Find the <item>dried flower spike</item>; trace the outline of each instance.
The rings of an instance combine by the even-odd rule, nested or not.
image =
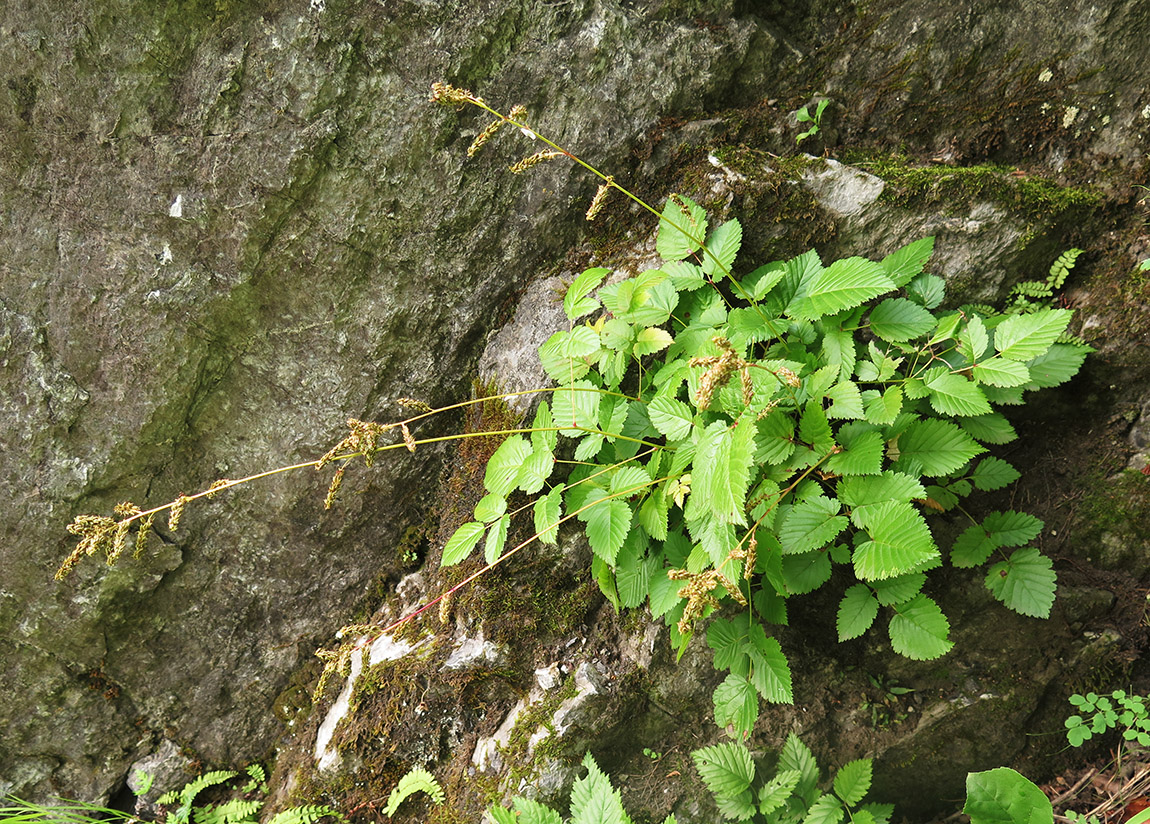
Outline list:
[[[454,87],[449,84],[435,81],[432,85],[430,100],[441,104],[462,106],[469,103],[478,104],[484,102],[467,90]]]
[[[168,530],[174,532],[178,529],[179,523],[186,505],[189,499],[186,495],[181,494],[171,505],[168,522]]]
[[[137,533],[134,550],[134,557],[139,558],[146,548],[147,542],[155,517],[154,512],[146,516],[140,521]]]
[[[330,510],[336,499],[344,476],[345,467],[341,466],[334,474],[324,501],[323,506],[325,510]]]
[[[498,119],[493,121],[481,132],[476,137],[467,150],[467,157],[473,157],[482,147],[506,122],[502,119]]]
[[[613,176],[608,176],[605,182],[599,186],[586,214],[586,221],[593,221],[601,210],[608,194],[614,185],[614,180]]]
[[[400,424],[403,439],[406,447],[410,452],[414,453],[416,449],[416,442],[406,424]]]
[[[427,403],[420,400],[403,397],[396,400],[396,403],[402,407],[416,410],[422,412],[429,412],[433,411],[431,406]]]
[[[508,168],[512,173],[519,174],[540,163],[561,156],[563,153],[553,150],[543,150],[521,160]]]

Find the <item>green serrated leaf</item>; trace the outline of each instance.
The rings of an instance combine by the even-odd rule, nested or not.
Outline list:
[[[702,273],[700,267],[695,264],[682,260],[664,263],[662,270],[668,274],[675,289],[681,292],[689,292],[702,288],[707,282]]]
[[[779,754],[778,771],[791,770],[799,771],[801,777],[798,784],[793,792],[801,798],[808,798],[815,789],[819,778],[819,770],[815,759],[809,748],[792,731]]]
[[[998,511],[990,514],[983,520],[983,527],[991,536],[997,547],[1020,546],[1034,539],[1041,531],[1043,524],[1041,520],[1030,514],[1013,511]]]
[[[656,353],[670,346],[673,341],[672,336],[666,331],[657,327],[641,329],[637,334],[633,349],[634,357],[640,357]]]
[[[908,601],[921,592],[926,578],[925,574],[921,572],[914,572],[871,583],[870,585],[879,603],[884,606],[893,606]]]
[[[733,727],[739,737],[745,737],[750,734],[759,715],[759,696],[754,686],[745,675],[730,673],[727,677],[715,690],[713,694],[714,713],[716,722],[720,728]]]
[[[485,523],[489,523],[498,519],[506,512],[507,506],[505,498],[490,492],[489,494],[480,499],[476,506],[474,512],[474,516],[477,521],[481,521]]]
[[[724,421],[716,421],[706,428],[700,439],[692,466],[693,487],[687,517],[692,518],[694,512],[708,512],[722,523],[745,523],[743,508],[750,477],[750,469],[754,454],[752,443],[756,431],[749,421],[731,428]]]
[[[802,824],[838,824],[842,819],[844,812],[841,802],[831,794],[823,794],[809,808],[806,815],[802,820]]]
[[[789,769],[780,771],[760,789],[758,801],[760,814],[768,816],[781,808],[791,796],[800,781],[801,773],[797,770]]]
[[[976,384],[959,375],[942,370],[925,382],[930,392],[930,404],[938,413],[960,417],[974,417],[991,413],[991,409],[984,394]]]
[[[859,804],[870,788],[872,780],[872,759],[860,759],[849,762],[839,769],[833,781],[833,788],[835,793],[844,804],[852,806]]]
[[[512,435],[503,442],[488,461],[484,479],[484,485],[488,492],[504,497],[516,488],[520,470],[523,464],[532,454],[531,444],[522,435]]]
[[[998,325],[995,331],[994,345],[1001,357],[1017,361],[1029,361],[1044,354],[1065,330],[1072,316],[1072,311],[1064,309],[1047,309],[1028,314],[1013,315]]]
[[[561,516],[561,505],[562,487],[556,487],[547,494],[537,499],[533,506],[534,528],[542,543],[553,545],[557,543],[557,526]]]
[[[956,471],[977,455],[986,451],[960,428],[953,423],[935,419],[929,419],[912,422],[898,439],[899,462],[914,462],[923,469],[921,474],[930,477],[944,476]]]
[[[850,381],[843,381],[831,387],[824,395],[833,402],[826,414],[829,419],[860,419],[864,417],[864,408],[858,385]]]
[[[782,464],[795,450],[795,444],[793,440],[794,426],[791,417],[782,411],[777,410],[756,423],[757,433],[755,437],[755,462],[772,465]]]
[[[815,551],[786,555],[781,558],[781,571],[787,595],[803,595],[818,589],[830,579],[832,572],[832,564],[828,551]]]
[[[723,796],[735,796],[748,789],[754,779],[755,767],[749,751],[744,745],[728,742],[693,751],[691,755],[702,779],[712,793]]]
[[[611,786],[609,778],[603,773],[588,752],[582,762],[584,767],[588,769],[588,775],[576,781],[571,790],[571,815],[570,824],[629,824],[630,820],[623,809],[620,793]]]
[[[512,802],[518,816],[512,816],[509,820],[510,824],[562,824],[562,819],[560,813],[539,802],[516,795]],[[496,824],[503,824],[500,820]]]
[[[933,251],[934,236],[919,239],[902,247],[884,258],[881,264],[888,276],[896,287],[903,287],[922,272]]]
[[[593,552],[608,564],[614,566],[618,552],[630,530],[632,514],[631,509],[625,501],[609,497],[606,491],[595,488],[586,497],[583,511],[576,516],[586,524],[586,533]]]
[[[989,345],[989,339],[984,321],[977,315],[972,315],[959,335],[958,353],[969,363],[977,363],[985,353]]]
[[[689,436],[693,425],[694,414],[692,409],[684,403],[667,397],[660,396],[653,399],[647,406],[647,414],[653,426],[671,441],[682,440]]]
[[[881,580],[917,571],[936,562],[939,555],[928,526],[920,513],[908,502],[891,501],[868,507],[863,524],[871,539],[860,544],[854,549],[853,560],[856,577],[862,580]]]
[[[536,449],[522,464],[516,478],[516,487],[527,494],[535,494],[542,489],[554,466],[554,457],[550,451],[540,451]]]
[[[1001,388],[1008,388],[1025,385],[1032,379],[1027,364],[997,356],[972,366],[972,373],[975,379],[981,383]]]
[[[936,603],[926,596],[920,594],[910,601],[896,607],[896,613],[888,626],[893,649],[898,653],[913,660],[932,660],[946,654],[954,645],[948,640],[949,623]]]
[[[687,197],[673,194],[666,202],[658,228],[656,243],[657,252],[664,261],[678,261],[687,257],[701,248],[707,227],[706,213],[703,209]]]
[[[881,470],[884,443],[881,433],[874,431],[861,433],[854,438],[844,451],[831,456],[824,464],[826,471],[844,476],[859,475],[878,475]]]
[[[890,386],[881,394],[864,401],[864,416],[868,422],[878,425],[888,425],[893,423],[902,409],[903,403],[903,391],[901,387]]]
[[[590,367],[590,358],[600,352],[600,336],[594,329],[581,325],[569,331],[560,331],[553,334],[538,350],[541,362],[549,377],[560,382],[568,382],[586,375]]]
[[[599,308],[599,302],[588,296],[598,288],[610,271],[609,269],[598,267],[586,270],[575,279],[566,292],[563,305],[565,313],[569,320],[573,321]]]
[[[554,425],[549,405],[546,401],[542,401],[539,405],[532,425],[531,442],[534,452],[554,452],[558,444],[558,432],[553,430]]]
[[[902,342],[923,336],[932,330],[936,323],[935,317],[923,307],[905,298],[891,298],[881,302],[871,312],[869,318],[870,328],[874,335],[883,340],[891,342]]]
[[[836,538],[849,524],[848,518],[839,514],[841,507],[837,500],[823,497],[817,497],[798,503],[789,510],[780,522],[777,532],[784,553],[804,553],[821,548]]]
[[[945,281],[937,276],[925,274],[921,274],[914,278],[906,287],[908,297],[928,310],[936,309],[943,301],[945,297]]]
[[[552,412],[555,425],[561,427],[560,433],[569,437],[581,437],[586,429],[595,430],[598,426],[600,396],[599,391],[593,384],[585,380],[579,380],[568,386],[561,386],[553,391],[553,407]]]
[[[980,461],[970,476],[973,483],[979,490],[986,491],[996,490],[1015,482],[1021,475],[1012,465],[995,457],[987,457]]]
[[[742,236],[741,224],[735,219],[731,219],[718,226],[706,240],[706,252],[703,256],[701,267],[705,274],[713,276],[717,274],[724,275],[729,273],[741,244]]]
[[[485,532],[486,525],[479,522],[468,522],[459,527],[444,546],[442,556],[442,566],[452,566],[463,560],[469,555]]]
[[[1051,560],[1032,547],[1015,550],[1008,560],[995,564],[987,571],[986,586],[997,599],[1014,611],[1031,617],[1048,618],[1055,599],[1056,577]]]
[[[860,257],[853,257],[836,261],[813,277],[809,283],[805,282],[786,308],[786,314],[797,321],[813,320],[851,308],[895,288],[894,284],[881,265]]]
[[[855,584],[847,589],[838,607],[836,625],[840,642],[861,636],[873,623],[878,614],[879,604],[865,584]]]
[[[1087,355],[1094,350],[1089,347],[1075,344],[1054,343],[1046,353],[1029,361],[1026,365],[1032,379],[1024,388],[1028,390],[1057,386],[1067,381],[1078,372]]]
[[[764,700],[773,703],[793,703],[792,678],[788,662],[777,639],[766,636],[761,624],[754,624],[750,629],[750,639],[744,648],[750,660],[750,678],[756,689]]]
[[[486,539],[484,553],[487,564],[492,564],[500,557],[505,546],[509,527],[510,515],[505,515],[489,527]]]
[[[963,430],[981,442],[998,445],[1011,442],[1017,438],[1017,433],[1007,419],[1000,413],[995,412],[990,414],[971,418],[963,418],[958,421]]]

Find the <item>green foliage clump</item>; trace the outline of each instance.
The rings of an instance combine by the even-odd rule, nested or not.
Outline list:
[[[599,768],[591,754],[587,752],[582,763],[589,773],[574,783],[571,791],[569,824],[632,824],[632,820],[624,809],[619,791],[611,785],[609,777]],[[512,801],[513,810],[502,806],[492,806],[487,811],[487,817],[496,824],[563,824],[564,819],[559,812],[542,803],[522,797],[514,797]],[[669,815],[661,824],[675,824],[675,815]]]
[[[443,803],[445,795],[443,789],[431,773],[421,768],[413,768],[399,780],[397,785],[390,794],[384,813],[389,817],[393,816],[403,802],[408,798],[417,793],[422,792],[428,795],[436,805]]]
[[[1077,248],[1071,248],[1062,253],[1050,267],[1047,278],[1041,281],[1026,281],[1015,284],[1008,298],[1008,311],[1018,313],[1035,311],[1042,306],[1042,302],[1049,302],[1056,292],[1061,289],[1079,257],[1084,250]]]
[[[1123,690],[1115,690],[1108,696],[1101,696],[1092,692],[1085,695],[1076,694],[1069,697],[1069,702],[1081,713],[1066,718],[1065,725],[1068,742],[1077,748],[1094,736],[1122,726],[1122,738],[1125,745],[1137,744],[1143,747],[1150,747],[1150,716],[1147,709],[1145,696],[1129,695]]]
[[[182,789],[169,792],[159,798],[156,804],[170,807],[163,816],[164,824],[254,824],[260,820],[263,799],[256,797],[267,793],[266,776],[262,766],[256,764],[248,767],[245,772],[248,779],[235,796],[220,803],[201,805],[195,803],[197,796],[208,788],[222,785],[241,774],[234,771],[213,771],[202,774],[185,785]],[[341,814],[327,806],[305,805],[285,809],[271,818],[266,824],[313,824],[326,816],[342,820]]]
[[[869,791],[872,779],[872,763],[870,759],[859,759],[843,765],[834,776],[827,792],[819,789],[820,771],[813,754],[793,732],[783,745],[773,777],[766,780],[756,776],[756,765],[745,743],[728,742],[694,751],[692,756],[704,782],[713,795],[721,813],[726,819],[778,824],[835,824],[843,819],[860,824],[887,824],[893,812],[893,804],[860,803]]]
[[[544,369],[558,384],[550,404],[542,402],[529,432],[509,436],[490,458],[483,482],[486,494],[444,547],[443,564],[459,564],[480,544],[489,566],[502,558],[513,515],[508,498],[517,491],[537,496],[531,508],[537,540],[554,544],[560,522],[580,521],[593,551],[592,576],[616,608],[648,605],[654,616],[665,618],[680,656],[700,620],[730,602],[741,608],[738,618],[715,617],[706,633],[717,667],[730,673],[714,696],[716,721],[746,735],[758,716],[758,701],[791,702],[791,676],[786,656],[766,625],[787,623],[787,600],[825,586],[838,566],[856,580],[842,592],[836,622],[840,641],[862,636],[884,612],[893,649],[914,660],[934,659],[950,651],[949,622],[925,588],[928,573],[944,562],[925,516],[955,510],[971,521],[948,554],[955,568],[988,567],[985,586],[1009,608],[1026,616],[1048,617],[1057,579],[1051,561],[1030,544],[1043,529],[1040,519],[1011,509],[976,518],[960,505],[967,495],[1002,488],[1020,477],[1009,463],[986,452],[1017,437],[998,407],[1022,404],[1025,392],[1061,384],[1075,374],[1090,349],[1075,343],[1059,343],[1073,312],[1048,308],[1017,315],[978,307],[969,311],[943,310],[945,282],[925,270],[934,239],[917,241],[876,262],[856,256],[825,265],[813,251],[734,274],[742,233],[737,219],[711,226],[704,210],[685,196],[673,195],[665,202],[656,243],[662,266],[606,286],[607,268],[588,269],[570,284],[562,304],[570,323],[539,349]],[[573,462],[557,449],[560,436],[572,442]]]

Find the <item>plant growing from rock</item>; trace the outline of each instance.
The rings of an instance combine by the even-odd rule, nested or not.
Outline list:
[[[999,490],[1020,476],[1005,460],[987,455],[988,447],[1011,442],[1017,434],[999,407],[1022,404],[1026,392],[1061,384],[1076,373],[1090,349],[1061,340],[1073,312],[1049,308],[1013,315],[982,306],[944,309],[945,281],[926,271],[934,239],[918,240],[877,261],[853,257],[825,264],[813,250],[790,260],[736,265],[743,232],[737,219],[714,224],[703,208],[685,195],[672,194],[660,211],[528,126],[521,106],[504,116],[470,92],[435,83],[432,99],[451,106],[475,105],[496,117],[468,150],[472,155],[505,124],[548,146],[510,166],[517,173],[561,156],[574,160],[602,180],[586,217],[593,219],[612,190],[622,193],[657,217],[659,266],[616,281],[607,268],[590,268],[572,281],[562,300],[569,327],[553,335],[538,351],[547,374],[556,382],[529,427],[511,428],[486,465],[483,497],[442,549],[443,565],[459,564],[481,545],[485,566],[454,591],[534,542],[555,543],[562,523],[579,523],[593,551],[591,574],[616,608],[647,606],[670,626],[671,642],[681,656],[701,620],[720,610],[705,629],[716,667],[729,673],[713,696],[717,724],[745,737],[758,719],[759,701],[791,702],[791,673],[785,653],[767,627],[788,623],[787,601],[827,586],[836,567],[853,580],[840,594],[836,625],[840,640],[858,638],[882,618],[894,650],[917,661],[937,658],[951,649],[948,621],[928,591],[926,576],[944,562],[926,516],[949,512],[970,522],[948,553],[952,567],[987,567],[984,584],[999,601],[1024,616],[1047,617],[1053,604],[1056,577],[1050,560],[1031,545],[1043,522],[1013,509],[975,518],[961,503],[973,492]],[[337,466],[324,506],[332,505],[351,459],[426,443],[412,433],[419,420],[441,411],[415,401],[400,401],[417,413],[391,425],[349,420],[350,434],[319,460],[236,480],[221,480],[204,492],[149,511],[121,503],[114,518],[81,515],[69,528],[82,539],[59,573],[101,549],[111,563],[125,551],[133,523],[139,551],[155,516],[166,508],[173,531],[187,502],[260,477],[301,467]],[[359,645],[352,641],[324,654],[328,672],[345,669]],[[531,518],[533,536],[508,549],[513,518]],[[387,633],[394,625],[346,627],[347,634]],[[519,492],[535,498],[516,507]]]

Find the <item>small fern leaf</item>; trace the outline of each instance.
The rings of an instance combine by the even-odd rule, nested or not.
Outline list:
[[[1051,290],[1057,290],[1061,288],[1075,264],[1078,257],[1084,250],[1077,248],[1071,248],[1060,255],[1051,266],[1048,279],[1046,283]]]
[[[444,799],[444,791],[432,774],[421,768],[413,768],[401,778],[399,782],[390,795],[384,812],[388,817],[392,817],[402,802],[417,792],[423,792],[430,796],[435,804],[441,804]],[[285,824],[283,821],[277,824]]]
[[[293,807],[276,814],[267,824],[311,824],[325,817],[331,817],[340,821],[344,820],[342,814],[330,807],[319,805],[306,805],[298,807]]]

